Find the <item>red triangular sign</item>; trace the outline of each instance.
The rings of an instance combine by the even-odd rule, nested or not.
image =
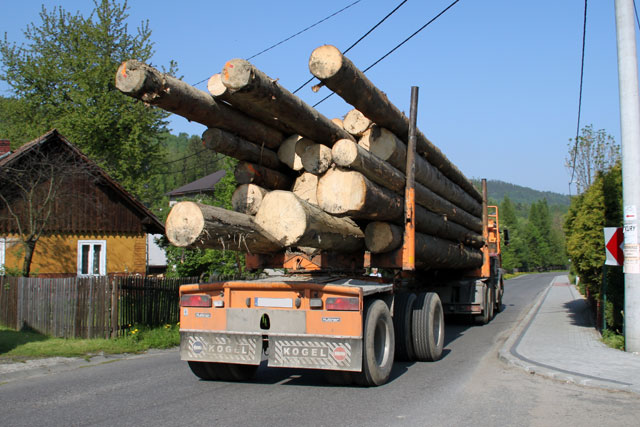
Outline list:
[[[624,234],[622,228],[617,228],[609,240],[606,244],[606,248],[613,258],[618,265],[623,265],[624,259],[623,247],[624,245]],[[610,257],[607,257],[607,265],[617,265],[609,262]]]

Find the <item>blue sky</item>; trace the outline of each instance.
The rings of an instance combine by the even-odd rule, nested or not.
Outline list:
[[[468,177],[498,179],[540,190],[568,193],[570,174],[564,166],[569,139],[576,134],[584,0],[546,0],[530,1],[488,0],[484,1],[462,0],[443,16],[366,74],[401,110],[409,112],[410,86],[419,86],[418,126]],[[152,62],[159,67],[175,60],[185,81],[194,84],[221,70],[227,60],[238,57],[247,58],[354,2],[356,0],[294,1],[182,1],[154,1],[130,0],[129,25],[132,31],[144,20],[149,20],[156,52]],[[251,62],[292,92],[310,77],[307,62],[312,49],[324,44],[333,44],[343,51],[395,7],[400,1],[362,0],[350,8],[287,42],[255,58]],[[620,134],[614,6],[612,1],[590,1],[589,6],[581,124],[607,130],[618,142]],[[411,0],[346,55],[361,69],[366,68],[450,4],[451,0]],[[61,4],[68,11],[89,14],[93,3],[87,0],[32,1],[12,2],[1,0],[0,30],[12,41],[22,42],[22,32],[29,23],[39,23],[40,3],[49,9]],[[330,118],[343,116],[352,108],[336,95],[318,106],[318,110]],[[206,127],[174,115],[169,125],[174,133],[202,134]],[[297,94],[309,104],[314,104],[328,94],[327,88],[313,94],[309,85]],[[7,95],[5,83],[0,82],[0,90]],[[196,86],[206,91],[206,82]]]

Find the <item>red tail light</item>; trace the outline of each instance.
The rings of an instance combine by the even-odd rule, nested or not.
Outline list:
[[[210,295],[183,295],[181,298],[180,305],[183,307],[212,307],[212,301]]]
[[[331,297],[326,299],[326,309],[336,311],[359,311],[359,299],[356,297]]]

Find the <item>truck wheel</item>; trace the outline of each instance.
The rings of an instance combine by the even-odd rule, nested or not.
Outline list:
[[[405,361],[413,361],[415,357],[413,348],[411,328],[412,316],[412,311],[416,298],[415,293],[401,293],[396,296],[394,303],[394,313],[393,320],[394,324],[395,346],[395,359]]]
[[[503,303],[504,285],[503,280],[501,279],[498,285],[498,287],[496,291],[496,299],[495,312],[498,313],[502,311],[503,309]]]
[[[214,375],[213,377],[207,365],[210,363],[208,362],[188,361],[188,365],[192,372],[198,377],[204,380],[213,380],[217,379]]]
[[[257,371],[259,365],[230,364],[227,364],[227,369],[231,378],[231,380],[241,382],[250,380],[254,378]]]
[[[428,292],[418,294],[412,312],[412,330],[413,350],[415,354],[415,359],[419,361],[435,361],[440,359],[443,350],[444,338],[444,314],[441,302],[439,297],[436,293]]]
[[[494,298],[493,287],[489,285],[485,287],[482,314],[475,316],[475,322],[482,325],[488,324],[493,317],[494,305]]]
[[[363,335],[363,351],[362,372],[354,374],[354,379],[359,385],[368,386],[375,386],[385,384],[388,380],[392,369],[394,358],[394,335],[392,318],[387,304],[383,301],[379,299],[374,299],[367,303],[365,309]]]

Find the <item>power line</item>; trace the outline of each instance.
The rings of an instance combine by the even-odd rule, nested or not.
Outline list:
[[[362,71],[365,73],[380,62],[390,55],[416,35],[419,33],[445,13],[457,3],[461,0],[455,0],[448,6],[444,9],[437,15],[404,40],[389,51],[372,64]],[[333,92],[312,106],[315,107],[333,95]]]
[[[401,6],[405,4],[408,0],[404,0],[399,4],[381,20],[370,29],[362,36],[342,53],[345,54],[349,51],[359,43],[372,32],[388,18],[396,12]],[[294,91],[291,93],[295,94],[312,81],[313,81],[315,77],[312,77],[304,83]]]
[[[276,47],[297,36],[303,33],[325,21],[337,15],[351,7],[360,2],[362,0],[357,0],[339,10],[296,33],[273,45],[247,58],[249,60],[254,58]],[[193,86],[196,86],[208,80],[210,78],[208,77],[194,84]]]
[[[578,144],[579,140],[579,136],[581,113],[581,108],[583,88],[584,67],[585,53],[586,36],[587,16],[587,4],[588,0],[585,0],[583,29],[582,42],[581,66],[580,77],[579,97],[578,104],[578,112],[575,143],[573,151],[573,159],[571,179],[569,183],[569,194],[571,194],[571,185],[573,182],[576,166]]]
[[[639,30],[640,28],[640,20],[638,18],[638,14],[636,6],[635,0],[633,0],[634,10],[636,19],[636,23],[637,23]]]
[[[291,36],[255,54],[247,59],[248,60],[252,59],[270,50],[291,39],[301,34],[323,22],[340,13],[356,4],[362,0],[357,0],[340,10],[319,21]]]

